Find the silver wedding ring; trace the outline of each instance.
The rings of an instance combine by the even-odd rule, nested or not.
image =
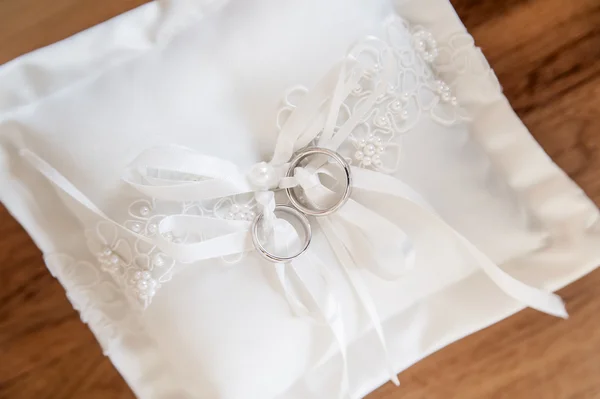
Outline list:
[[[286,188],[286,193],[292,206],[281,205],[275,206],[274,213],[282,212],[292,216],[299,221],[305,234],[305,238],[301,248],[297,253],[287,256],[283,256],[272,253],[267,250],[261,242],[259,235],[260,222],[264,220],[264,214],[259,214],[254,220],[251,227],[252,241],[259,254],[268,261],[278,263],[286,263],[296,258],[305,252],[309,246],[312,239],[312,232],[310,222],[305,215],[318,216],[324,216],[332,214],[344,205],[348,200],[351,194],[352,181],[350,165],[339,153],[325,148],[315,147],[308,147],[297,153],[291,161],[285,177],[293,177],[295,169],[300,166],[301,162],[307,158],[314,155],[324,155],[335,162],[345,173],[344,190],[340,199],[330,207],[325,209],[317,209],[306,206],[297,198],[295,191],[291,188]]]
[[[305,237],[302,247],[298,252],[289,256],[280,256],[272,253],[267,250],[260,241],[259,236],[259,227],[260,223],[264,218],[264,214],[259,214],[254,220],[251,227],[252,239],[254,245],[260,255],[268,261],[276,263],[286,263],[296,258],[306,251],[312,239],[312,232],[310,223],[304,214],[292,207],[283,205],[279,205],[274,208],[274,213],[281,212],[286,213],[296,218],[301,224],[304,231]]]
[[[352,180],[350,166],[343,156],[336,152],[325,148],[317,147],[308,147],[297,153],[291,161],[287,172],[286,177],[293,177],[295,169],[299,166],[302,161],[307,158],[314,155],[324,155],[333,160],[345,173],[345,182],[344,191],[340,199],[330,207],[325,209],[317,209],[309,207],[302,203],[297,197],[293,188],[286,188],[286,193],[292,205],[306,215],[317,216],[324,216],[332,214],[344,205],[348,200],[351,194]]]

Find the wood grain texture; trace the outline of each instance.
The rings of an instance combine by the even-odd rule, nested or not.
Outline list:
[[[457,11],[489,59],[513,106],[535,137],[556,162],[579,184],[596,203],[600,205],[600,0],[453,0]],[[571,399],[600,398],[600,274],[598,270],[559,292],[567,302],[571,317],[568,321],[561,321],[531,310],[527,310],[441,350],[401,374],[402,388],[387,384],[371,395],[368,399],[503,399]],[[101,352],[92,335],[65,298],[64,291],[44,267],[40,253],[23,230],[4,208],[0,208],[0,398],[12,399],[51,398],[133,398],[132,393]],[[145,2],[141,0],[0,0],[0,63],[37,48],[59,40]]]

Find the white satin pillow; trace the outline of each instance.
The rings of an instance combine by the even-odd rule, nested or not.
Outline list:
[[[492,72],[446,0],[379,1],[346,0],[277,2],[272,0],[233,2],[204,13],[200,2],[149,4],[46,49],[31,53],[0,68],[0,199],[26,228],[45,255],[48,266],[66,288],[69,297],[139,398],[203,397],[304,399],[336,396],[341,365],[340,355],[325,327],[293,315],[273,280],[271,266],[251,256],[224,268],[220,259],[177,269],[164,283],[145,312],[135,307],[98,261],[89,241],[117,243],[119,251],[144,252],[116,230],[98,223],[18,157],[21,148],[36,152],[113,219],[128,223],[147,204],[121,183],[122,173],[139,152],[157,145],[179,144],[226,159],[245,169],[271,155],[278,132],[277,123],[283,121],[305,89],[288,90],[297,85],[314,86],[340,59],[369,41],[368,35],[390,40],[422,58],[436,61],[424,69],[406,59],[406,86],[420,80],[428,88],[406,102],[404,125],[388,129],[391,120],[373,120],[371,126],[389,132],[381,166],[365,160],[365,144],[349,142],[343,151],[355,165],[384,170],[414,187],[441,217],[512,275],[538,288],[556,290],[593,269],[600,261],[597,209],[545,155],[510,108]],[[363,196],[362,201],[405,228],[414,241],[418,256],[415,271],[391,282],[362,269],[361,274],[381,316],[394,368],[397,373],[437,349],[512,314],[524,306],[501,291],[449,237],[422,228],[420,218],[402,213],[393,200]],[[384,358],[375,333],[343,272],[333,270],[350,345],[348,361],[352,392],[358,397],[369,392],[388,379]],[[337,264],[321,235],[313,244],[328,263]],[[137,218],[143,229],[149,229],[148,217]],[[354,93],[358,99],[365,85]]]

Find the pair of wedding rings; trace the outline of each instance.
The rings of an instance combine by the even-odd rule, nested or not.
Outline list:
[[[263,221],[264,215],[260,213],[254,220],[251,227],[252,238],[254,245],[261,256],[269,261],[277,263],[286,263],[299,256],[306,251],[309,246],[312,239],[312,232],[310,223],[306,216],[313,216],[317,217],[330,215],[342,207],[348,200],[351,194],[352,180],[350,166],[346,160],[339,153],[325,148],[317,147],[307,147],[297,153],[291,161],[285,177],[293,177],[295,173],[295,169],[301,165],[303,161],[312,156],[323,155],[340,167],[344,173],[344,190],[340,198],[332,205],[324,209],[311,207],[302,202],[298,197],[296,191],[292,188],[286,188],[285,190],[291,206],[285,205],[277,205],[274,211],[276,213],[284,213],[297,219],[300,223],[304,232],[304,239],[299,251],[288,256],[278,255],[268,251],[259,238],[259,225]]]

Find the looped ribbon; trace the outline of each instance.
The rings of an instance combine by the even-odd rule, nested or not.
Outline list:
[[[122,178],[143,193],[157,199],[177,201],[191,201],[214,198],[218,195],[228,196],[253,192],[257,202],[264,213],[262,222],[267,223],[264,215],[271,214],[270,226],[265,232],[272,243],[273,253],[284,253],[299,237],[294,227],[287,221],[274,215],[275,201],[272,192],[263,190],[256,191],[234,164],[217,158],[204,156],[182,147],[172,146],[160,150],[150,149],[141,155]],[[20,155],[59,189],[96,216],[120,228],[140,240],[156,246],[166,254],[183,263],[188,263],[234,255],[255,250],[250,229],[251,222],[216,218],[197,215],[171,215],[161,219],[155,237],[149,237],[134,232],[109,217],[59,172],[36,154],[27,149],[21,149]],[[328,325],[341,354],[343,366],[339,392],[339,399],[351,397],[349,386],[346,337],[339,303],[336,298],[329,270],[312,250],[308,250],[287,264],[281,263],[274,264],[276,274],[288,303],[295,314],[301,316],[308,316],[317,321]],[[205,180],[180,180],[155,174],[157,170],[175,172],[178,177],[182,170],[202,178],[212,177]],[[167,233],[174,231],[184,235],[189,234],[203,238],[197,242],[176,242],[167,238]],[[304,296],[298,294],[289,282],[294,278],[304,289]],[[144,181],[135,181],[133,170],[143,171]],[[303,298],[308,296],[308,304]]]
[[[307,95],[286,121],[280,132],[271,161],[264,166],[272,175],[268,180],[270,189],[300,186],[309,202],[319,207],[330,202],[335,193],[321,182],[323,175],[336,180],[335,167],[317,160],[295,170],[293,177],[283,177],[294,152],[317,140],[317,146],[336,151],[372,108],[380,96],[385,93],[393,64],[383,59],[380,80],[341,126],[336,126],[341,106],[364,74],[358,66],[347,72],[348,65],[354,62],[350,59],[337,65]],[[395,279],[414,267],[416,256],[413,244],[407,234],[401,228],[373,210],[350,198],[348,202],[334,214],[316,219],[369,317],[376,332],[385,355],[390,378],[395,384],[399,383],[390,358],[381,321],[372,298],[358,271],[360,266],[385,279]],[[419,215],[421,221],[432,230],[440,231],[463,247],[489,277],[507,294],[535,309],[560,317],[567,316],[562,300],[557,296],[529,286],[506,273],[462,235],[440,218],[420,194],[397,178],[376,171],[352,167],[353,189],[377,195],[394,197],[400,207],[408,213]],[[151,159],[159,158],[161,162],[151,164],[153,168],[190,173],[209,178],[208,182],[177,182],[171,198],[171,186],[157,188],[154,181],[150,186],[135,186],[151,197],[178,200],[198,200],[248,192],[253,188],[230,163],[218,173],[207,168],[220,167],[213,158],[201,163],[205,156],[194,153],[189,163],[198,162],[202,166],[196,169],[185,165],[181,169],[175,166],[187,163],[178,155],[169,159],[161,149]],[[194,261],[215,256],[220,243],[232,243],[247,236],[245,232],[234,232],[195,244],[173,244],[159,237],[159,248],[183,261]],[[160,233],[184,226],[195,231],[212,230],[214,226],[207,225],[201,217],[189,216],[172,216],[164,220],[159,227]]]
[[[414,266],[415,252],[412,242],[402,229],[377,213],[352,199],[332,215],[316,218],[370,318],[386,355],[390,379],[399,384],[389,357],[385,338],[376,308],[366,286],[357,272],[359,265],[367,267],[382,278],[394,279]],[[505,272],[466,238],[439,217],[421,195],[399,179],[382,173],[352,166],[353,188],[373,194],[394,197],[399,207],[409,214],[418,215],[420,221],[432,231],[441,231],[450,239],[462,246],[488,276],[508,295],[537,310],[566,319],[567,315],[563,302],[559,296],[532,287],[514,278]],[[284,162],[290,158],[294,151],[312,141],[317,139],[317,146],[336,151],[371,109],[379,97],[385,93],[387,77],[392,76],[393,63],[384,57],[380,79],[371,92],[340,127],[336,126],[341,106],[364,72],[358,67],[346,75],[346,62],[337,66],[338,78],[330,100],[327,114],[308,115],[319,102],[310,98],[295,109],[282,131],[277,143],[272,163]],[[317,206],[331,203],[332,191],[322,184],[319,175],[334,177],[332,166],[313,161],[305,167],[296,168],[293,178],[285,178],[279,186],[286,188],[300,186],[309,202]],[[305,124],[302,128],[301,119]],[[322,87],[328,83],[322,82]]]
[[[383,59],[381,76],[371,93],[360,101],[352,114],[341,126],[337,126],[340,109],[365,72],[358,66],[347,70],[355,61],[349,58],[338,64],[305,96],[281,129],[271,161],[258,163],[247,173],[240,172],[236,165],[226,160],[201,154],[187,148],[175,146],[149,149],[136,158],[123,177],[124,181],[148,197],[170,201],[199,201],[253,193],[264,216],[266,231],[273,233],[284,224],[274,215],[275,203],[273,190],[299,186],[304,190],[307,201],[316,206],[327,204],[336,193],[322,182],[327,179],[336,180],[336,170],[332,165],[316,160],[295,169],[293,177],[284,177],[293,153],[317,140],[317,146],[336,151],[372,108],[378,97],[384,94],[394,66],[390,60]],[[372,297],[359,272],[359,266],[364,267],[384,279],[396,279],[415,265],[415,251],[412,241],[402,229],[375,211],[350,198],[346,204],[333,214],[316,219],[373,325],[385,354],[390,380],[399,385],[388,351],[382,324]],[[534,288],[510,276],[441,218],[415,190],[397,178],[376,171],[351,167],[353,189],[396,199],[399,208],[418,217],[428,229],[440,231],[463,247],[484,272],[508,295],[537,310],[560,317],[568,317],[563,302],[557,295]],[[152,238],[129,232],[143,240],[149,240],[167,254],[180,262],[193,262],[253,251],[249,222],[226,220],[197,215],[169,215],[159,223],[157,234]],[[345,336],[339,308],[335,303],[326,268],[310,250],[287,265],[276,264],[275,269],[291,307],[299,314],[314,313],[293,293],[288,284],[287,270],[291,270],[306,289],[318,309],[319,317],[328,324],[339,346],[344,362],[341,397],[349,393],[348,384]],[[25,149],[21,154],[57,186],[101,217],[109,219],[62,176],[33,153]],[[175,242],[166,238],[168,232],[189,233],[203,238],[196,242]],[[314,276],[324,283],[325,291],[315,289]]]

